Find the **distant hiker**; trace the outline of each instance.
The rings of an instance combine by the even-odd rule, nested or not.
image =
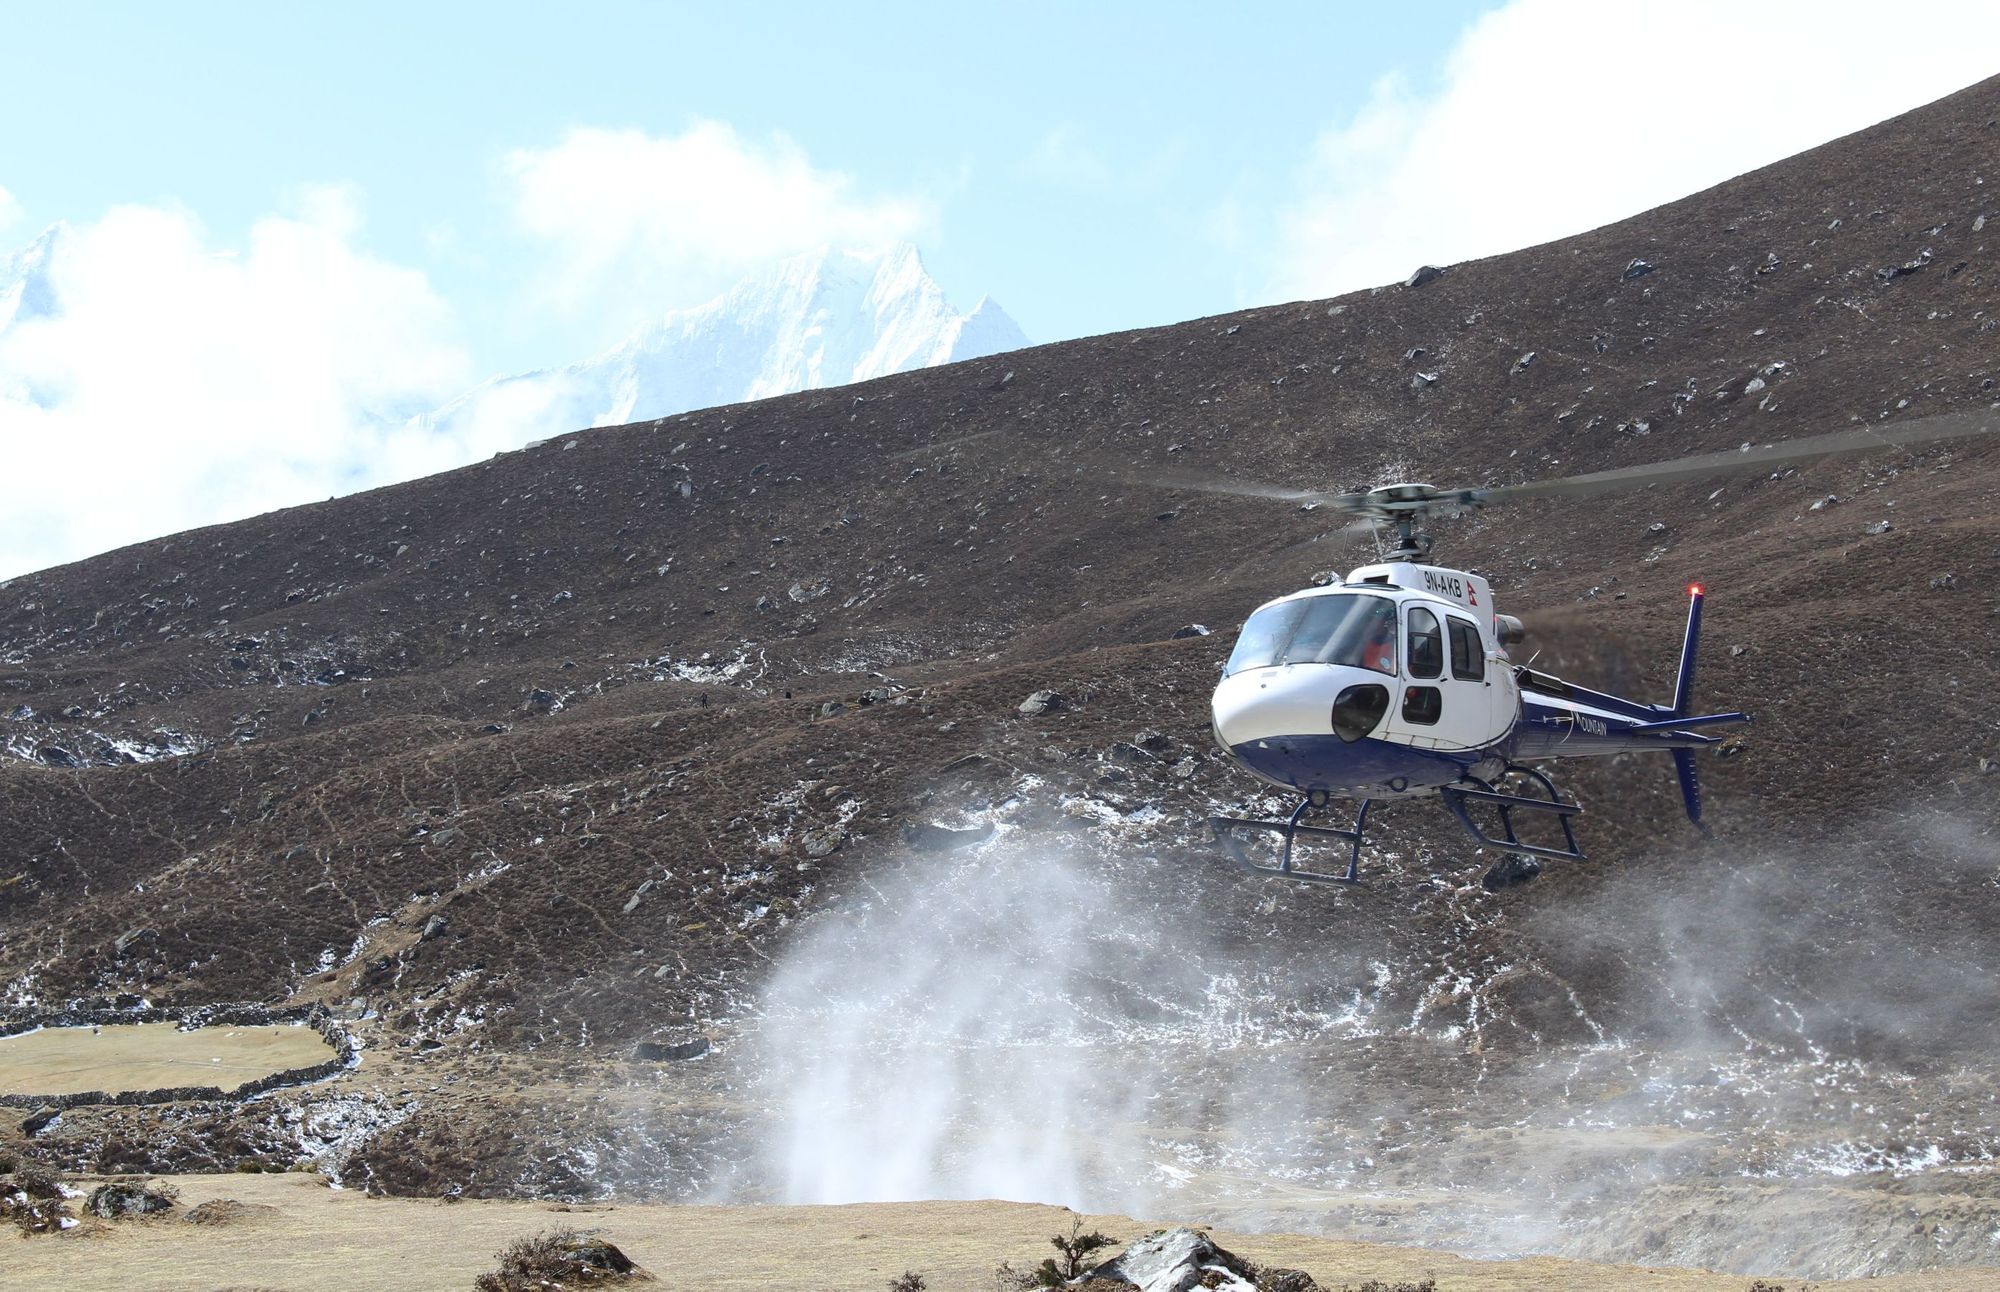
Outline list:
[[[700,707],[708,707],[709,701],[706,693],[700,693]]]

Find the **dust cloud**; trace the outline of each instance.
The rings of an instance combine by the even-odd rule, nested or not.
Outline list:
[[[1986,1055],[2000,1040],[2000,976],[1986,930],[2000,923],[2000,848],[1984,822],[1896,820],[1896,864],[1880,864],[1882,822],[1860,823],[1846,843],[1810,853],[1741,840],[1612,870],[1554,900],[1512,900],[1432,882],[1427,907],[1400,915],[1352,894],[1274,886],[1073,831],[1052,845],[1018,829],[966,853],[920,859],[860,882],[801,929],[772,976],[743,1056],[761,1109],[752,1169],[734,1195],[803,1203],[992,1198],[1447,1247],[1479,1255],[1556,1254],[1822,1277],[1929,1268],[1978,1260],[2000,1230],[2000,1140]],[[1938,1224],[1903,1225],[1912,1207]]]
[[[779,1198],[816,1203],[934,1198],[1000,1198],[1112,1210],[1143,1209],[1177,1170],[1153,1129],[1187,1116],[1212,1125],[1243,1114],[1250,1094],[1216,1073],[1215,1058],[1272,1041],[1285,1007],[1280,995],[1216,944],[1199,912],[1199,897],[1176,898],[1141,873],[1013,836],[965,857],[914,862],[812,928],[792,949],[769,988],[760,1036],[762,1074],[778,1118],[765,1167]]]

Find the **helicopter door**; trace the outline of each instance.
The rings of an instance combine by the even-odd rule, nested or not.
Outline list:
[[[1476,625],[1455,616],[1442,616],[1427,606],[1413,605],[1406,610],[1404,674],[1405,682],[1393,725],[1396,734],[1418,748],[1465,749],[1492,740],[1492,703],[1490,689],[1485,684],[1485,663]],[[1471,629],[1469,640],[1462,630]]]
[[[1502,736],[1512,726],[1514,698],[1508,687],[1496,684],[1496,675],[1505,671],[1493,669],[1488,661],[1484,640],[1477,623],[1454,614],[1445,617],[1452,696],[1466,712],[1465,738],[1471,745],[1483,745]]]

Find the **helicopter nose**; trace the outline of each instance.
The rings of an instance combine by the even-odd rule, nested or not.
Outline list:
[[[1377,689],[1389,679],[1372,671],[1340,665],[1304,664],[1247,670],[1222,680],[1212,701],[1213,726],[1218,740],[1226,749],[1283,736],[1324,735],[1335,733],[1334,707],[1345,690],[1359,685],[1374,685]],[[1345,738],[1352,739],[1367,733],[1359,730]]]

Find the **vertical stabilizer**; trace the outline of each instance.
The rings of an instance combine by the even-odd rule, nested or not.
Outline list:
[[[1690,599],[1689,613],[1673,701],[1672,717],[1691,716],[1704,591],[1699,583],[1689,587]],[[1692,824],[1706,835],[1709,831],[1702,821],[1702,794],[1693,750],[1677,747],[1672,755],[1686,813]]]
[[[1690,599],[1689,612],[1673,702],[1672,716],[1685,717],[1691,715],[1702,610],[1705,594],[1701,584],[1694,584],[1689,587]]]

